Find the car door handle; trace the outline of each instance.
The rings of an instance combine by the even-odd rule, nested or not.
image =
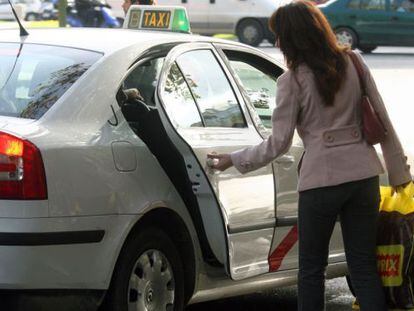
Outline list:
[[[281,164],[291,164],[295,162],[295,157],[293,156],[288,155],[284,155],[280,157],[275,160],[276,163]]]
[[[182,3],[187,3],[189,1],[185,0],[182,0]]]
[[[206,160],[206,170],[207,174],[212,175],[217,175],[221,172],[218,170],[213,168],[214,165],[218,163],[218,159],[214,159],[208,158]]]
[[[396,16],[392,16],[391,19],[393,21],[397,21],[400,19]]]
[[[356,15],[349,15],[349,18],[352,19],[356,19]]]

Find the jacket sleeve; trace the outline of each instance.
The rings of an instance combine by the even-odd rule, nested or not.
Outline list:
[[[407,158],[404,153],[404,151],[387,112],[384,103],[371,73],[368,67],[361,56],[357,54],[360,60],[364,64],[365,74],[365,79],[367,91],[370,101],[383,123],[388,133],[384,142],[381,143],[381,147],[387,170],[390,185],[395,186],[403,184],[410,181],[412,178],[410,171],[410,167],[407,163]]]
[[[268,138],[258,145],[250,147],[231,153],[231,157],[234,167],[243,174],[257,169],[268,164],[279,156],[287,152],[291,145],[297,120],[298,113],[297,90],[295,90],[295,84],[292,72],[288,71],[277,79],[277,90],[276,107],[273,112],[272,117],[272,133]]]

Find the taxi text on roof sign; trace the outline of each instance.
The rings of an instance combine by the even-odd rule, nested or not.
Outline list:
[[[123,28],[150,30],[158,30],[176,32],[181,32],[190,33],[190,25],[185,7],[173,6],[162,6],[140,5],[132,5],[127,14]]]

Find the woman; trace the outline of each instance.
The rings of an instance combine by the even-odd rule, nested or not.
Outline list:
[[[348,49],[338,46],[334,33],[320,10],[309,2],[297,1],[281,7],[272,15],[269,23],[287,63],[289,70],[278,78],[277,106],[272,115],[272,135],[260,144],[231,154],[209,154],[210,158],[216,159],[213,168],[223,171],[233,165],[242,173],[249,172],[267,164],[289,150],[295,127],[304,142],[305,152],[299,172],[299,265],[298,288],[298,310],[318,311],[324,309],[324,281],[329,249],[329,240],[339,215],[341,223],[345,249],[351,279],[362,310],[383,311],[387,310],[386,304],[376,266],[376,225],[379,202],[379,175],[384,171],[374,148],[363,139],[361,128],[361,114],[360,110],[361,90],[356,70],[348,54]],[[387,139],[381,144],[391,186],[405,185],[412,180],[402,147],[391,123],[382,100],[367,66],[363,64],[368,93],[373,105],[383,121],[388,131]],[[362,58],[358,55],[359,62],[363,62]]]

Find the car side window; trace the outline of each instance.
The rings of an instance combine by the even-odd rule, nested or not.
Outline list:
[[[163,57],[159,58],[155,58],[147,61],[137,66],[128,76],[124,81],[123,86],[123,90],[128,94],[126,95],[135,94],[132,96],[137,96],[145,102],[148,106],[155,106],[154,97],[156,86],[157,86],[162,66],[164,62],[164,58]]]
[[[368,10],[374,10],[376,11],[381,10],[385,10],[386,9],[385,0],[363,0],[361,4],[361,9]]]
[[[391,0],[390,7],[391,5],[391,10],[394,11],[404,13],[414,13],[414,0]]]
[[[202,127],[203,125],[201,118],[192,94],[186,80],[182,74],[176,63],[174,63],[171,67],[168,73],[165,87],[162,91],[162,97],[167,113],[175,127],[187,128],[190,127]]]
[[[246,122],[234,92],[223,70],[211,50],[198,50],[185,53],[177,58],[177,63],[186,80],[192,95],[201,113],[203,122],[206,127],[246,127]]]
[[[271,116],[275,107],[277,90],[276,85],[276,78],[243,61],[235,60],[230,60],[230,64],[240,81],[250,100],[257,112],[265,127],[271,128]]]
[[[277,84],[277,78],[283,73],[282,69],[273,63],[259,56],[243,52],[232,50],[223,50],[229,60],[229,64],[250,102],[254,107],[259,117],[262,124],[267,128],[272,128],[271,117],[276,104]]]
[[[348,8],[351,9],[360,9],[360,7],[361,1],[359,0],[350,0],[347,5]]]

